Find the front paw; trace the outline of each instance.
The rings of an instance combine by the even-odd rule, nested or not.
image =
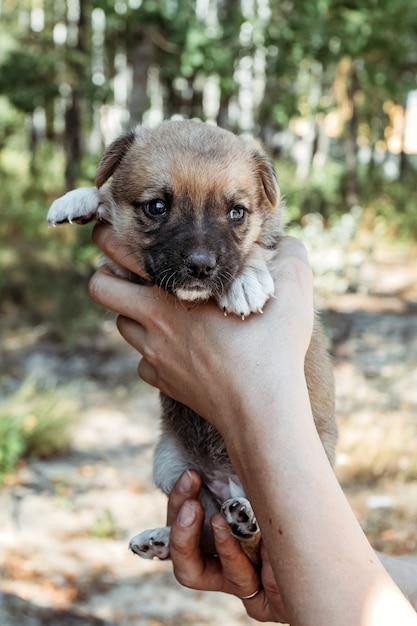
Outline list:
[[[234,280],[226,292],[219,297],[217,301],[225,314],[232,313],[239,315],[243,319],[251,313],[262,313],[263,308],[269,297],[273,295],[274,291],[274,283],[268,268],[265,262],[258,259],[253,259],[247,266],[242,274]]]
[[[222,512],[228,523],[230,524],[233,535],[240,539],[248,539],[260,532],[259,529],[256,518],[249,501],[243,497],[231,499],[225,501],[222,506]]]
[[[53,226],[67,222],[81,224],[85,224],[94,219],[107,221],[110,214],[106,191],[104,187],[100,190],[95,187],[83,187],[68,192],[63,196],[54,201],[49,210],[47,217],[48,223]]]
[[[148,530],[141,533],[132,538],[129,544],[129,549],[139,556],[146,559],[152,559],[156,557],[162,560],[169,558],[170,552],[169,553],[170,527],[157,528],[159,529]]]

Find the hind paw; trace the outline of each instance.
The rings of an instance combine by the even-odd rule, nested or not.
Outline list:
[[[244,539],[248,539],[259,532],[259,528],[253,511],[249,501],[245,498],[241,497],[241,498],[230,499],[224,502],[222,506],[222,512],[231,527],[232,532],[237,538]]]
[[[155,557],[161,560],[169,559],[169,550],[170,526],[161,528],[145,531],[133,537],[129,544],[129,549],[140,557],[147,559],[152,559]]]

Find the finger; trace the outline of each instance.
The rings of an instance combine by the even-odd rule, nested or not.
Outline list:
[[[262,567],[261,574],[262,584],[265,592],[265,596],[268,600],[268,604],[271,610],[274,621],[275,620],[287,622],[287,615],[284,603],[281,596],[273,571],[271,563],[269,559],[267,551],[263,543],[261,545],[261,555]]]
[[[221,562],[223,573],[228,591],[233,594],[242,599],[253,594],[261,589],[261,584],[258,572],[243,551],[239,542],[231,533],[230,526],[221,514],[216,514],[211,519],[217,553]]]
[[[286,235],[287,236],[282,237],[279,244],[277,252],[277,257],[292,256],[296,257],[302,261],[308,266],[310,266],[307,251],[303,243],[298,239],[294,237]]]
[[[96,224],[93,229],[92,234],[92,240],[102,251],[108,258],[128,269],[135,274],[144,274],[143,269],[139,264],[137,260],[134,256],[123,244],[117,237],[112,227],[108,225]]]
[[[178,516],[172,525],[170,539],[170,552],[175,576],[180,583],[186,587],[199,590],[216,591],[224,591],[224,581],[219,560],[213,557],[207,557],[202,554],[200,543],[205,514],[201,504],[195,500],[187,500],[180,509]]]
[[[156,288],[137,285],[114,275],[108,267],[104,265],[96,270],[89,283],[89,294],[92,300],[105,307],[112,312],[119,313],[128,318],[136,319],[141,312],[147,313],[152,304],[155,304],[155,311],[158,298],[158,292]],[[138,306],[139,297],[141,300],[141,307]]]
[[[244,553],[238,540],[231,535],[229,525],[221,515],[215,515],[212,519],[212,525],[215,536],[216,547],[222,567],[222,571],[225,582],[225,590],[235,595],[241,599],[249,616],[260,621],[266,621],[270,620],[280,622],[286,618],[281,598],[278,591],[269,560],[264,573],[264,566],[262,562],[262,580],[258,571]],[[264,587],[264,575],[268,587]]]
[[[90,279],[88,288],[90,298],[97,303],[104,306],[113,312],[126,313],[119,310],[124,305],[128,305],[132,297],[132,293],[136,286],[131,284],[126,280],[115,275],[107,265],[103,265],[98,268]]]
[[[137,369],[139,377],[145,382],[150,385],[162,391],[162,387],[158,373],[156,369],[143,357],[140,361]]]
[[[141,379],[148,384],[159,389],[167,395],[172,394],[166,386],[165,381],[161,378],[157,369],[151,362],[157,360],[156,356],[158,352],[151,349],[151,343],[145,329],[141,324],[123,316],[118,316],[116,324],[121,335],[142,357],[138,366],[138,374]],[[144,355],[146,351],[147,359]]]
[[[123,339],[133,347],[139,352],[142,353],[142,349],[145,341],[145,337],[146,333],[144,327],[139,323],[129,318],[119,314],[116,321],[116,325],[119,332]]]
[[[266,549],[262,542],[260,551],[262,567],[262,573],[261,571],[262,581],[263,587],[267,590],[272,593],[278,593],[278,589],[271,563]]]
[[[198,473],[194,471],[186,470],[176,482],[169,496],[168,502],[167,521],[167,525],[171,526],[177,517],[182,506],[186,500],[197,500],[201,487],[201,479]]]
[[[281,602],[276,612],[270,605],[269,598],[263,586],[258,572],[244,553],[240,544],[236,538],[231,535],[230,528],[224,518],[220,514],[212,517],[212,525],[215,536],[216,547],[222,567],[222,571],[224,579],[224,586],[223,590],[232,593],[241,599],[249,616],[262,622],[272,620],[280,622],[284,613],[281,612]]]
[[[296,275],[300,272],[304,279],[312,288],[313,275],[305,246],[301,241],[293,237],[285,236],[280,241],[275,258],[272,263],[271,269],[274,277],[280,282],[284,262],[285,273],[287,273],[290,266],[292,271]],[[287,265],[291,262],[291,266]]]

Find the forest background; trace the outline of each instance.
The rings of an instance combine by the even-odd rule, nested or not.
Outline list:
[[[142,123],[153,125],[171,116],[198,117],[238,132],[250,132],[261,138],[276,160],[279,181],[288,207],[288,221],[301,223],[305,214],[321,215],[326,227],[350,211],[360,212],[361,223],[379,235],[414,237],[417,231],[416,190],[417,144],[417,0],[356,0],[346,3],[335,0],[299,3],[289,0],[61,0],[4,0],[0,1],[0,264],[1,312],[10,324],[25,317],[30,324],[47,323],[56,333],[64,325],[90,324],[80,278],[90,271],[94,251],[87,232],[63,229],[52,235],[45,227],[44,217],[51,201],[67,189],[93,182],[95,168],[105,146],[124,129]],[[50,287],[53,282],[55,296],[51,302]],[[71,304],[67,298],[68,288],[72,293]]]
[[[158,397],[136,378],[137,357],[120,341],[111,318],[87,298],[87,283],[98,257],[87,227],[47,228],[46,213],[53,200],[72,187],[93,184],[96,167],[105,147],[121,132],[138,124],[154,125],[173,116],[196,117],[240,133],[251,133],[260,138],[274,159],[287,210],[288,226],[307,244],[335,366],[339,427],[338,474],[360,521],[375,547],[395,553],[417,553],[417,370],[417,278],[415,273],[417,221],[417,0],[314,0],[0,0],[0,487],[0,622],[6,626],[61,624],[177,625],[226,623],[239,626],[250,623],[234,600],[181,591],[175,585],[169,564],[138,563],[126,558],[127,538],[164,515],[165,501],[152,490],[151,453],[157,434]],[[154,601],[172,592],[175,601]]]

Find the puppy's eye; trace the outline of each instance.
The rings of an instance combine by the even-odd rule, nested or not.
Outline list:
[[[245,207],[239,205],[235,205],[229,212],[229,219],[236,223],[242,222],[244,220],[246,211]]]
[[[161,199],[156,199],[148,202],[144,202],[142,206],[144,211],[147,216],[153,218],[157,218],[165,215],[168,213],[169,207],[165,201]]]

